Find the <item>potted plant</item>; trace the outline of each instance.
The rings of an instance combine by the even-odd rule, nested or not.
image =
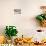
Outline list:
[[[6,26],[5,33],[8,38],[8,39],[10,39],[8,40],[9,43],[11,41],[12,36],[17,36],[18,31],[17,30],[15,26]],[[10,41],[9,40],[10,40]]]
[[[40,24],[42,27],[46,27],[46,6],[42,6],[40,7],[42,10],[42,14],[36,16],[36,19],[39,20]]]

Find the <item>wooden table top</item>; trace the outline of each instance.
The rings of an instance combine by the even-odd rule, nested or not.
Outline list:
[[[27,44],[19,45],[20,44],[14,46],[46,46],[46,44],[37,45],[33,44]]]

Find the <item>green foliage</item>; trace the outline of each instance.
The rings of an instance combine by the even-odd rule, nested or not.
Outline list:
[[[17,31],[15,26],[6,26],[6,30],[5,28],[6,32],[5,31],[6,37],[7,35],[10,39],[12,36],[16,36],[18,32],[19,31]]]
[[[45,18],[46,20],[46,16],[45,14]]]
[[[44,21],[42,20],[46,19],[46,14],[43,14],[36,16],[36,19],[40,21]]]
[[[43,19],[43,17],[41,16],[37,16],[36,19],[39,19],[37,20],[42,21]]]

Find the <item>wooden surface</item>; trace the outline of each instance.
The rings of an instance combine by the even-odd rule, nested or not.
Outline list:
[[[18,45],[20,44],[14,46],[46,46],[46,44],[39,45],[29,44]]]

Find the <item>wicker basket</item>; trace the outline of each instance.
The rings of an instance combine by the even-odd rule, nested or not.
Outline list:
[[[42,20],[44,21],[40,22],[42,27],[46,27],[46,20]]]

